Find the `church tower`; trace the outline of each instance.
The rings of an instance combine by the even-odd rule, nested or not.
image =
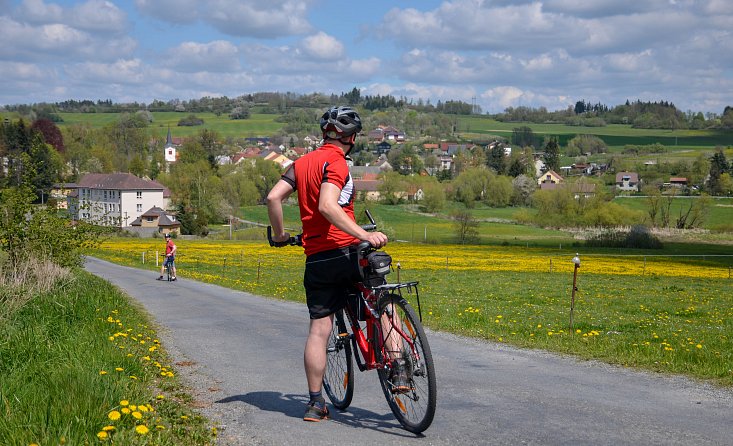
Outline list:
[[[168,130],[166,142],[164,149],[164,158],[167,163],[171,163],[176,162],[177,157],[176,156],[176,148],[173,143],[171,133],[170,127],[168,127]]]

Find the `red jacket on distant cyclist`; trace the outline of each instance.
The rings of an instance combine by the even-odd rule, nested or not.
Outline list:
[[[173,241],[170,233],[166,233],[165,236],[166,243],[165,256],[165,260],[161,266],[160,277],[156,280],[163,280],[163,276],[165,271],[165,266],[170,266],[172,278],[170,279],[173,281],[177,280],[176,275],[175,256],[177,249],[176,245]]]

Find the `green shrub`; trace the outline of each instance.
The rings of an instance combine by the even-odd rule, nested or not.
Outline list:
[[[12,270],[32,258],[43,261],[47,260],[63,267],[80,266],[82,261],[81,251],[97,244],[101,236],[112,230],[81,222],[75,224],[59,215],[55,208],[33,205],[34,193],[25,187],[0,190],[0,250],[5,251],[5,258],[9,265],[7,270]]]
[[[586,240],[585,245],[589,247],[624,248],[639,249],[659,249],[663,248],[662,242],[650,232],[648,228],[642,225],[637,225],[632,227],[629,231],[614,230],[612,229],[606,230]]]

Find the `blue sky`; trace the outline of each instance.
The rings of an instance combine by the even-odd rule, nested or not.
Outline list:
[[[205,96],[236,96],[260,91],[341,93],[357,87],[365,94],[388,94],[416,99],[475,101],[485,111],[494,113],[515,106],[545,107],[549,110],[563,109],[581,99],[613,106],[629,100],[670,101],[683,111],[722,113],[725,106],[733,106],[733,0],[449,0],[394,1],[268,0],[88,0],[84,1],[0,0],[0,105],[84,99],[111,99],[118,102],[201,98]]]

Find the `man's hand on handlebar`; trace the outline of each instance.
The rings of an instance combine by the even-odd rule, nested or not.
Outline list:
[[[302,246],[302,239],[301,235],[297,235],[293,237],[287,232],[280,236],[273,236],[272,231],[272,227],[268,225],[267,230],[267,236],[270,246],[275,247],[282,247],[292,245]]]
[[[286,232],[281,236],[272,235],[272,240],[273,242],[278,244],[288,242],[291,236],[290,233]]]
[[[367,232],[367,237],[362,239],[363,241],[367,241],[375,248],[380,248],[386,245],[388,241],[388,239],[386,235],[380,232]]]

